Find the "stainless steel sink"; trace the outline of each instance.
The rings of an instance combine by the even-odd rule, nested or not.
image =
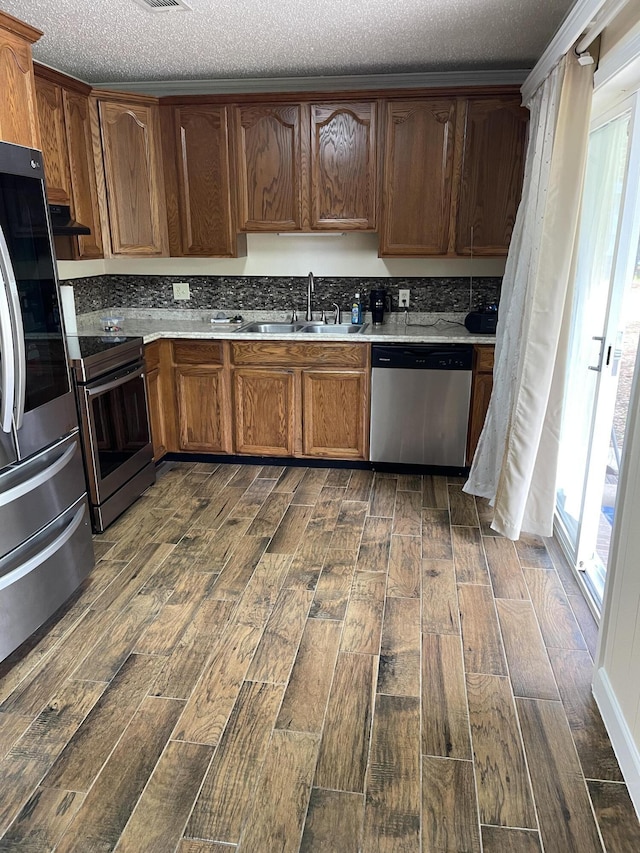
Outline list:
[[[301,332],[305,334],[338,334],[342,335],[353,334],[361,332],[367,327],[367,324],[323,324],[319,322],[313,323],[280,323],[276,322],[270,323],[251,322],[239,328],[238,331],[243,333],[246,332],[250,333],[286,335]]]
[[[267,323],[253,322],[241,327],[238,332],[249,332],[265,334],[290,334],[296,332],[302,331],[305,325],[304,323],[277,323],[279,322]]]
[[[324,334],[354,334],[362,332],[366,328],[368,324],[364,323],[365,324],[342,324],[338,325],[334,324],[322,325],[307,325],[301,330],[303,333]]]

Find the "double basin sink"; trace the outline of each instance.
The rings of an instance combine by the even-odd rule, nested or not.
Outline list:
[[[293,323],[271,323],[251,322],[240,327],[237,331],[243,333],[278,334],[291,334],[295,333],[314,334],[334,334],[347,335],[360,333],[366,328],[367,324],[330,324],[297,322]]]

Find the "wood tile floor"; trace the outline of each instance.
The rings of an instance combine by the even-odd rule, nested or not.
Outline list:
[[[463,493],[459,480],[341,470],[176,463],[95,545],[100,562],[73,601],[0,668],[0,851],[238,853],[314,852],[575,853],[640,851],[640,829],[589,688],[597,631],[577,586],[539,539],[512,542],[490,535],[487,508]]]

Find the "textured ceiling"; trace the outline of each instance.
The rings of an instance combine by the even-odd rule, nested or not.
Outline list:
[[[151,13],[129,0],[0,0],[1,9],[43,30],[45,34],[34,47],[35,59],[91,83],[160,80],[181,80],[401,73],[460,70],[517,69],[533,67],[574,0],[355,0],[244,0],[189,0],[194,10]]]

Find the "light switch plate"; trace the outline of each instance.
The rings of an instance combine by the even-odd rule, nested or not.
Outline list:
[[[174,300],[190,300],[190,289],[189,282],[173,282],[173,292]]]
[[[410,304],[410,289],[399,289],[399,308],[408,308]]]

